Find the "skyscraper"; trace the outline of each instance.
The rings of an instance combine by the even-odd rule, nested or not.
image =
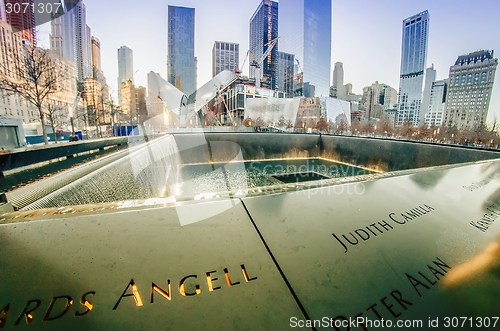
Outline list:
[[[109,98],[109,91],[104,74],[101,67],[101,52],[100,41],[96,38],[92,36],[91,38],[92,52],[93,77],[100,85],[99,87],[102,92],[102,96],[107,99]]]
[[[34,4],[34,0],[2,0],[3,3],[0,3],[0,20],[2,15],[4,20],[11,25],[13,29],[21,32],[22,39],[27,40],[32,46],[36,46],[37,41],[36,36],[35,14],[31,9]],[[7,3],[12,10],[5,10]],[[29,10],[25,10],[26,8],[30,8]],[[18,11],[17,6],[20,6]],[[27,3],[29,6],[25,7]]]
[[[277,78],[276,89],[286,92],[288,95],[288,97],[293,97],[293,87],[294,65],[294,55],[283,52],[278,52],[278,57]]]
[[[397,102],[397,93],[395,89],[385,84],[382,84],[377,81],[370,86],[363,88],[363,93],[362,102],[364,105],[366,113],[365,117],[369,119],[376,118],[382,119],[384,115],[384,111],[392,108]]]
[[[237,68],[239,68],[239,44],[235,43],[223,42],[219,41],[215,41],[212,51],[212,77],[216,76],[216,75],[225,70],[233,71]]]
[[[168,6],[168,33],[167,56],[167,77],[169,82],[186,94],[189,95],[196,90],[196,60],[194,54],[195,18],[195,9],[191,8],[172,6]]]
[[[450,67],[448,92],[446,100],[444,123],[448,126],[456,126],[460,129],[474,129],[485,123],[489,107],[496,69],[498,65],[498,59],[493,57],[494,53],[493,50],[483,50],[459,56],[454,65]]]
[[[55,51],[60,55],[74,62],[77,80],[81,82],[86,78],[93,76],[92,67],[91,34],[90,28],[86,23],[86,8],[84,3],[80,0],[75,6],[73,1],[65,1],[66,6],[71,9],[65,14],[51,20],[51,33],[50,37],[51,49]]]
[[[398,105],[398,109],[395,121],[395,125],[401,125],[404,121],[408,121],[416,126],[419,122],[420,108],[422,100],[422,92],[424,76],[424,70],[426,66],[427,52],[428,45],[429,17],[428,10],[408,18],[403,21],[402,30],[402,49]]]
[[[101,65],[101,52],[100,41],[96,38],[92,36],[91,38],[92,52],[92,61],[93,67],[102,70]]]
[[[424,123],[429,127],[434,126],[438,127],[442,125],[444,116],[444,111],[446,100],[447,88],[448,84],[448,80],[438,80],[431,83],[430,95],[429,104],[424,117]]]
[[[6,21],[6,16],[4,0],[0,0],[0,20],[2,21]]]
[[[346,93],[345,94],[344,83],[344,76],[343,63],[341,62],[336,62],[334,66],[332,86],[330,96],[341,99]]]
[[[303,79],[304,85],[313,85],[316,92],[316,96],[328,96],[330,86],[332,29],[332,0],[279,0],[279,15],[280,19],[279,28],[279,50],[295,55],[295,59],[300,63],[301,70],[303,71]],[[308,91],[304,91],[304,96],[314,96],[312,95],[306,95]]]
[[[271,41],[278,37],[278,2],[269,0],[262,0],[258,7],[250,19],[250,50],[255,57],[255,61],[259,61],[267,50]],[[278,43],[274,47],[264,60],[260,66],[260,78],[262,78],[269,81],[269,87],[275,90],[278,77]],[[256,78],[256,67],[251,65],[250,68],[250,78]]]
[[[130,81],[132,85],[134,83],[133,58],[133,51],[126,46],[121,46],[118,50],[118,93],[118,99],[119,105],[122,105],[122,91],[121,87],[123,82],[131,80]]]
[[[425,80],[422,99],[419,115],[419,123],[424,123],[424,119],[426,114],[429,110],[430,101],[431,97],[431,91],[433,84],[436,80],[437,72],[434,68],[433,63],[432,66],[426,69],[425,76]]]

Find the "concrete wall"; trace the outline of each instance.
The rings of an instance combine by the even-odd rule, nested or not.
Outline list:
[[[366,167],[375,168],[384,171],[391,171],[458,163],[500,158],[500,152],[491,150],[415,142],[354,137],[302,134],[250,133],[195,133],[191,134],[173,134],[179,147],[182,163],[201,163],[210,162],[210,156],[206,153],[196,152],[207,149],[198,143],[197,147],[191,147],[194,140],[204,139],[212,146],[214,141],[219,143],[227,148],[217,148],[212,153],[213,162],[222,162],[234,159],[240,148],[244,160],[304,157],[321,157]],[[219,142],[227,142],[223,145]]]
[[[389,171],[419,168],[449,164],[453,164],[498,158],[500,158],[500,151],[488,150],[456,146],[450,146],[438,144],[424,143],[405,141],[363,138],[359,137],[331,136],[327,136],[323,135],[321,139],[323,144],[322,156],[327,158],[372,168],[375,167],[384,171]]]
[[[235,159],[237,154],[241,151],[244,160],[256,160],[281,158],[308,157],[316,157],[320,155],[320,135],[314,135],[283,134],[269,133],[212,133],[206,132],[198,134],[174,134],[175,139],[179,149],[181,157],[182,163],[206,163],[211,161],[210,156],[214,162],[226,162]],[[193,141],[198,141],[194,145]]]
[[[6,153],[0,154],[0,172],[10,170],[29,165],[64,157],[70,157],[76,154],[104,148],[111,146],[126,144],[134,142],[140,142],[144,140],[145,137],[137,136],[135,137],[107,138],[88,141],[82,141],[70,143],[65,142],[55,145],[47,145],[30,148],[19,149]]]
[[[6,150],[20,147],[24,145],[25,141],[25,134],[22,123],[22,119],[18,118],[10,118],[0,117],[0,150]]]

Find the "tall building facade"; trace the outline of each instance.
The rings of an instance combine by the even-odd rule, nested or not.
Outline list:
[[[234,72],[237,69],[239,69],[239,44],[227,42],[215,41],[212,51],[212,77],[214,77],[221,72],[225,70],[229,70]]]
[[[262,0],[258,7],[250,19],[250,50],[253,55],[255,60],[259,61],[268,49],[269,45],[274,39],[278,37],[278,2],[270,0]],[[260,65],[260,78],[270,81],[269,86],[275,90],[278,77],[278,44],[276,44],[264,60]],[[250,78],[255,78],[258,73],[255,66],[252,66],[252,61],[250,61]]]
[[[196,67],[197,63],[194,53],[195,19],[195,8],[168,6],[168,32],[167,55],[167,75],[168,81],[186,94],[189,95],[196,90]]]
[[[377,118],[381,119],[385,113],[384,111],[392,108],[397,102],[397,93],[395,89],[385,84],[381,84],[376,82],[369,86],[363,88],[363,92],[362,103],[365,109],[367,119]]]
[[[333,97],[341,99],[346,93],[345,94],[344,81],[344,74],[343,63],[341,62],[337,62],[334,64],[333,77],[332,86],[330,90],[330,96]]]
[[[101,89],[101,94],[105,99],[109,99],[109,90],[101,65],[101,51],[100,42],[97,38],[93,37],[91,38],[92,50],[93,77],[99,84]]]
[[[91,39],[92,53],[92,61],[93,67],[102,70],[101,65],[101,50],[100,41],[92,35]]]
[[[129,80],[134,83],[133,58],[133,53],[132,49],[131,49],[126,46],[122,46],[117,50],[118,58],[118,80],[117,78],[119,88],[118,91],[118,101],[120,106],[124,105],[123,104],[122,99],[122,91],[121,87],[123,82]]]
[[[294,65],[294,55],[287,53],[278,51],[278,60],[277,77],[276,88],[277,90],[286,92],[288,96],[293,96],[293,87]]]
[[[0,12],[1,10],[0,16],[4,16],[3,20],[4,20],[11,25],[14,31],[20,31],[22,40],[27,40],[31,46],[36,46],[37,41],[36,34],[35,14],[31,8],[34,8],[34,0],[3,0],[3,4],[0,4]],[[24,9],[28,8],[28,10]]]
[[[73,1],[65,0],[65,4],[70,10],[65,14],[51,20],[51,33],[50,37],[51,49],[55,51],[60,55],[75,63],[75,73],[78,81],[82,82],[87,78],[93,76],[92,67],[92,60],[91,31],[90,27],[86,24],[86,7],[83,1],[79,1],[75,6]]]
[[[420,118],[420,108],[422,100],[422,94],[424,75],[424,70],[426,65],[428,42],[429,22],[430,18],[428,10],[408,18],[403,21],[402,36],[402,48],[398,108],[396,116],[395,125],[400,125],[407,120],[414,125],[418,125]]]
[[[439,80],[432,82],[430,92],[429,103],[425,113],[424,119],[424,123],[429,127],[435,126],[437,127],[443,125],[444,112],[446,101],[447,88],[448,84],[448,80]]]
[[[129,122],[127,123],[133,124],[137,123],[136,120],[137,117],[136,106],[137,105],[135,87],[131,79],[123,80],[120,85],[121,89],[122,101],[121,108],[122,112],[121,112],[119,120],[125,122]]]
[[[484,50],[459,56],[454,65],[450,67],[448,92],[446,99],[445,116],[444,121],[447,126],[456,126],[460,129],[473,129],[485,123],[488,112],[496,69],[498,65],[498,59],[494,58],[494,54],[493,50]]]
[[[429,109],[430,102],[431,96],[431,91],[433,84],[436,80],[437,72],[434,68],[433,63],[432,66],[426,69],[425,74],[424,86],[422,100],[420,108],[419,117],[419,123],[424,123],[425,116]]]
[[[6,21],[6,17],[5,6],[4,0],[0,0],[0,21]]]
[[[315,92],[316,96],[328,96],[330,87],[332,30],[332,0],[279,0],[279,15],[280,19],[279,28],[279,50],[295,55],[295,59],[299,64],[299,70],[303,72],[303,81],[305,86],[309,85]],[[315,96],[304,91],[304,96]]]
[[[20,55],[23,51],[23,47],[22,38],[19,33],[14,32],[11,26],[4,21],[0,21],[0,49],[0,64],[8,71],[15,72],[15,64],[19,61]],[[12,94],[0,89],[0,117],[14,117],[21,118],[24,123],[31,123],[39,118],[37,109],[31,104],[26,102],[24,98],[19,94]],[[8,78],[15,79],[19,77],[9,77]]]

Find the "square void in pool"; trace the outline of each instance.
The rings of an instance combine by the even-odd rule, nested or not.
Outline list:
[[[303,182],[327,179],[363,175],[371,172],[368,170],[351,165],[342,164],[324,159],[309,158],[304,159],[259,160],[227,163],[220,163],[208,164],[210,163],[184,165],[180,171],[182,182],[181,194],[185,195],[202,193],[244,189],[268,186],[278,184]]]
[[[325,179],[329,179],[330,177],[325,176],[315,172],[303,172],[299,173],[290,173],[279,175],[273,175],[272,177],[280,181],[288,184],[289,183],[305,182]]]

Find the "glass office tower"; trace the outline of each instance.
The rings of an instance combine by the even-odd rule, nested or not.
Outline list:
[[[167,73],[168,81],[188,96],[196,90],[196,60],[194,54],[195,15],[195,8],[168,6],[168,34],[167,57]]]
[[[259,62],[263,55],[268,49],[268,45],[273,40],[278,37],[278,2],[267,0],[263,0],[253,15],[250,20],[250,50],[254,55],[256,61]],[[260,77],[269,82],[268,87],[275,90],[278,76],[278,44],[276,44],[269,54],[260,65]],[[250,78],[256,78],[255,66],[251,66],[252,62],[250,58]]]
[[[131,80],[132,84],[134,83],[133,57],[133,50],[126,46],[122,46],[117,50],[118,58],[118,81],[117,79],[118,85],[118,97],[119,105],[122,106],[122,100],[121,85],[123,81]]]
[[[66,8],[72,8],[66,13],[56,18],[51,21],[51,33],[50,37],[51,45],[51,49],[60,55],[74,62],[77,80],[81,82],[86,78],[93,76],[92,65],[91,38],[91,29],[86,23],[86,7],[82,0],[75,5],[73,1],[65,1]]]
[[[330,87],[332,27],[332,4],[331,0],[279,0],[279,50],[287,53],[294,54],[297,64],[297,73],[303,71],[303,81],[305,86],[312,85],[311,92],[315,91],[315,96],[328,96]],[[308,91],[304,91],[303,95],[312,97],[313,95],[308,95]]]
[[[407,121],[411,122],[415,126],[419,124],[419,116],[422,99],[422,93],[427,54],[428,42],[429,20],[429,14],[427,10],[418,14],[408,18],[403,21],[402,37],[402,50],[398,107],[395,124],[400,125]]]

